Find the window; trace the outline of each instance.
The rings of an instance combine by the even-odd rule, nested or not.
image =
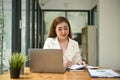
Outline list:
[[[81,47],[81,29],[84,27],[89,24],[89,11],[63,11],[65,10],[59,11],[54,11],[50,10],[52,11],[43,11],[44,16],[43,21],[44,25],[43,23],[44,27],[44,42],[48,36],[48,31],[49,33],[50,26],[54,18],[56,18],[58,16],[63,16],[67,17],[71,25],[72,32],[73,36],[72,34],[73,40],[74,38],[77,42],[78,40],[78,42]]]

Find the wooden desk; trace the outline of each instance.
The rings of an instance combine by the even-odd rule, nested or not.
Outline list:
[[[91,78],[88,73],[87,70],[79,72],[69,72],[67,71],[63,74],[49,73],[31,73],[29,69],[30,68],[25,68],[25,72],[22,76],[21,74],[19,79],[14,79],[17,80],[120,80],[120,78]],[[0,80],[12,80],[10,77],[10,76],[9,72],[7,72],[1,75],[0,76]]]

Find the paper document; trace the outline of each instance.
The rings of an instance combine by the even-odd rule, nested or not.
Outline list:
[[[111,69],[106,69],[100,70],[102,69],[88,69],[88,71],[91,77],[97,77],[95,78],[100,77],[113,77],[120,78],[120,74],[117,73]]]
[[[91,69],[98,69],[100,67],[94,66],[87,65],[86,68]]]
[[[72,70],[77,69],[84,68],[86,65],[72,65],[72,66],[68,68],[70,69],[74,69]]]

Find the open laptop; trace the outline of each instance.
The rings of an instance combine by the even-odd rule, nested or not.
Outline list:
[[[28,50],[29,54],[30,62],[29,60],[30,71],[33,72],[46,72],[59,73],[63,73],[67,70],[64,68],[63,61],[63,54],[61,49],[30,49]]]

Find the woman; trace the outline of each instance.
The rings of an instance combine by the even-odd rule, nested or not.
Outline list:
[[[78,47],[78,42],[75,41],[71,39],[71,29],[69,21],[64,17],[60,16],[56,18],[55,18],[51,25],[49,34],[49,38],[46,39],[48,40],[46,40],[43,48],[46,49],[61,49],[63,50],[64,64],[65,67],[69,67],[73,64],[79,64],[77,65],[85,64],[84,60],[83,62],[80,55],[79,45]]]

